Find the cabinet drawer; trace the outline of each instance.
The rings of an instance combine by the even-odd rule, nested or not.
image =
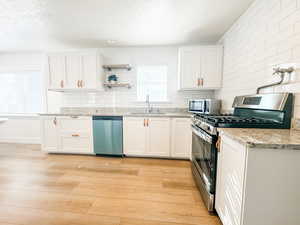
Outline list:
[[[91,153],[92,151],[92,144],[91,137],[87,134],[86,133],[82,134],[73,134],[69,133],[71,134],[62,134],[60,138],[61,140],[61,148],[62,152],[75,153]]]
[[[66,132],[79,132],[83,131],[87,132],[91,132],[92,125],[91,121],[92,121],[90,117],[62,117],[64,118],[59,118],[59,120],[61,131]]]

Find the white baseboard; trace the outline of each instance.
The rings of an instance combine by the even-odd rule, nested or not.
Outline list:
[[[12,143],[29,144],[41,144],[41,139],[37,137],[38,138],[0,138],[0,143]]]

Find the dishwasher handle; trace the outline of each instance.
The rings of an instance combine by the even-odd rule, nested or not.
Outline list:
[[[123,120],[123,117],[121,116],[93,116],[93,120]]]

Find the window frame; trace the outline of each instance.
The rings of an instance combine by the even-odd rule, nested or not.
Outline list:
[[[169,66],[166,64],[141,64],[136,66],[136,101],[134,102],[141,103],[145,103],[146,101],[145,99],[144,101],[139,99],[138,87],[139,67],[165,67],[166,69],[166,99],[164,100],[151,100],[151,94],[150,97],[150,101],[151,103],[166,104],[170,103],[169,91],[168,82],[168,76]]]

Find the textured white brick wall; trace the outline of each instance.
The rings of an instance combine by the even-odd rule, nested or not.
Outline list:
[[[177,72],[178,64],[178,48],[174,47],[153,47],[137,48],[131,47],[133,48],[105,48],[101,50],[106,64],[123,64],[130,63],[133,67],[132,71],[115,71],[121,81],[131,83],[133,87],[129,89],[120,88],[98,93],[77,93],[63,94],[62,106],[67,107],[94,107],[145,107],[145,102],[137,102],[137,95],[136,82],[137,78],[136,69],[138,65],[168,65],[168,83],[167,87],[169,100],[167,103],[153,104],[152,105],[160,107],[170,107],[174,108],[178,107],[183,108],[187,107],[187,101],[191,98],[207,98],[214,97],[214,92],[212,91],[177,92],[178,84],[178,76]]]
[[[279,80],[278,77],[272,75],[272,69],[278,65],[290,63],[295,63],[299,65],[297,71],[286,79],[284,84],[278,87],[268,89],[264,92],[280,92],[285,91],[294,92],[296,97],[294,116],[300,118],[300,0],[256,0],[250,7],[218,42],[224,45],[223,88],[216,93],[219,98],[223,100],[223,111],[230,110],[234,95],[254,94],[257,87]]]

